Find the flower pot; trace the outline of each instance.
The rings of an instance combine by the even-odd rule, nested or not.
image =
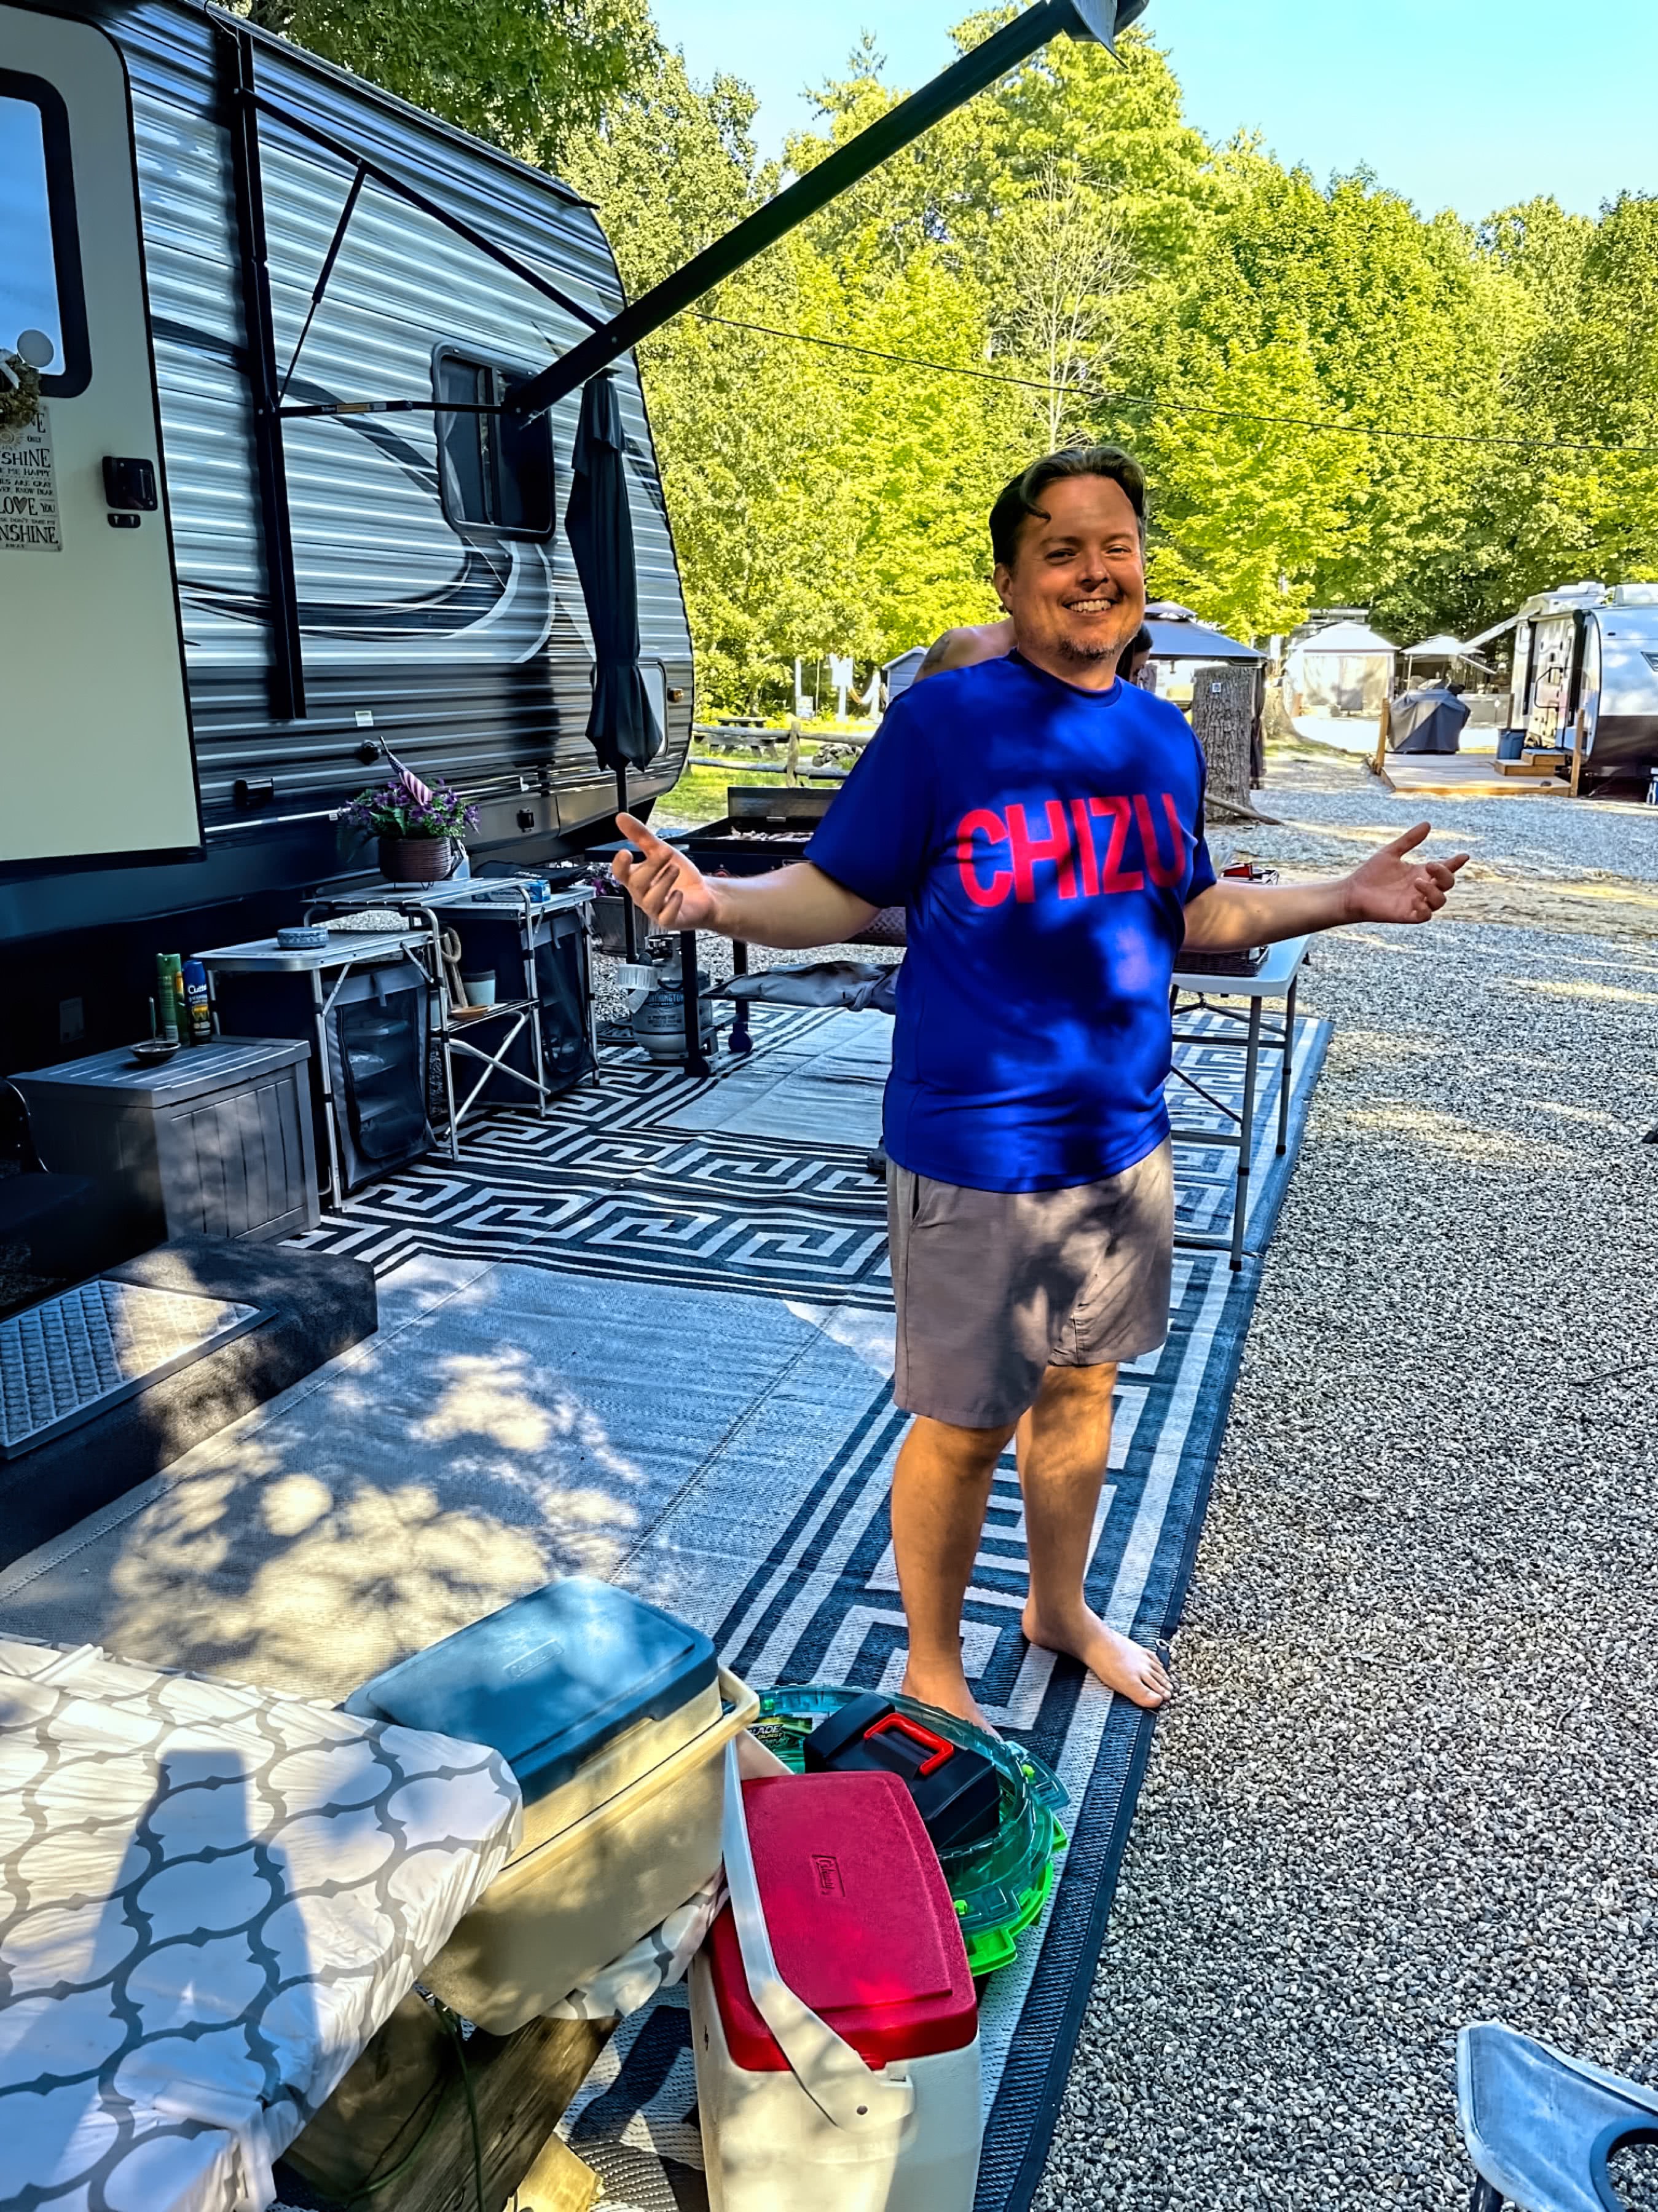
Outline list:
[[[379,842],[379,864],[382,875],[393,883],[431,883],[447,879],[456,864],[455,841],[448,836],[418,838],[381,837]]]

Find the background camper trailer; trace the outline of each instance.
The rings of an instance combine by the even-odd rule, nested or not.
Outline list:
[[[0,356],[39,376],[39,414],[26,432],[0,438],[0,936],[12,951],[4,1066],[20,1067],[138,1033],[154,951],[246,938],[295,917],[298,896],[374,855],[342,842],[334,812],[385,770],[385,746],[427,780],[441,774],[481,809],[473,865],[540,863],[608,825],[616,788],[585,736],[593,675],[591,629],[563,525],[580,394],[527,421],[494,411],[522,380],[622,308],[616,265],[592,208],[559,183],[226,15],[155,0],[92,23],[0,4]],[[677,777],[695,704],[689,629],[641,391],[630,358],[616,364],[637,558],[643,676],[664,745],[630,787],[644,805]]]
[[[1530,754],[1552,752],[1568,760],[1582,738],[1581,786],[1626,784],[1642,793],[1658,759],[1658,583],[1628,583],[1611,587],[1592,582],[1543,593],[1527,600],[1511,623],[1497,626],[1515,631],[1509,744]]]

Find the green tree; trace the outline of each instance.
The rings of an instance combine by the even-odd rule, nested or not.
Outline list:
[[[658,46],[647,0],[253,0],[245,11],[251,21],[527,160],[555,167],[574,134],[598,124],[610,104],[650,68]]]
[[[1166,404],[1147,423],[1144,440],[1156,483],[1148,577],[1154,594],[1179,600],[1224,628],[1251,638],[1288,629],[1305,617],[1331,545],[1363,527],[1357,517],[1370,484],[1360,441],[1303,428],[1328,410],[1310,346],[1303,333],[1275,337],[1232,362],[1210,349],[1188,356],[1189,371],[1179,386],[1206,395],[1187,410]]]

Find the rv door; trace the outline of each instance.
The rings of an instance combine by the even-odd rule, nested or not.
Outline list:
[[[1574,708],[1579,629],[1577,617],[1570,612],[1550,615],[1539,621],[1535,629],[1530,710],[1526,725],[1528,744],[1540,749],[1556,749],[1563,744]]]
[[[1534,624],[1521,620],[1516,624],[1513,650],[1510,702],[1508,727],[1524,732],[1527,726]]]
[[[109,38],[91,26],[0,5],[0,864],[76,859],[182,857],[201,844],[144,288],[128,88],[123,60]],[[23,413],[37,375],[39,406]]]

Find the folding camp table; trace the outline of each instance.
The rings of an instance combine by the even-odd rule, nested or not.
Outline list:
[[[1176,1062],[1172,1074],[1231,1125],[1220,1130],[1195,1124],[1175,1124],[1172,1133],[1175,1145],[1235,1149],[1238,1160],[1230,1232],[1224,1236],[1176,1231],[1175,1243],[1187,1249],[1227,1250],[1233,1271],[1242,1268],[1246,1231],[1260,1059],[1262,1049],[1280,1052],[1283,1062],[1278,1113],[1277,1154],[1287,1150],[1289,1110],[1293,1077],[1296,1011],[1299,976],[1310,939],[1303,936],[1272,945],[1254,973],[1235,975],[1175,967],[1170,998],[1175,1042],[1241,1048],[1244,1056],[1242,1106],[1234,1109]],[[1229,1026],[1219,1030],[1181,1030],[1179,1020],[1199,1011]],[[1282,1026],[1269,1026],[1262,1017],[1268,1000],[1283,1002]],[[1247,1000],[1246,1009],[1212,1003],[1217,1000]]]

